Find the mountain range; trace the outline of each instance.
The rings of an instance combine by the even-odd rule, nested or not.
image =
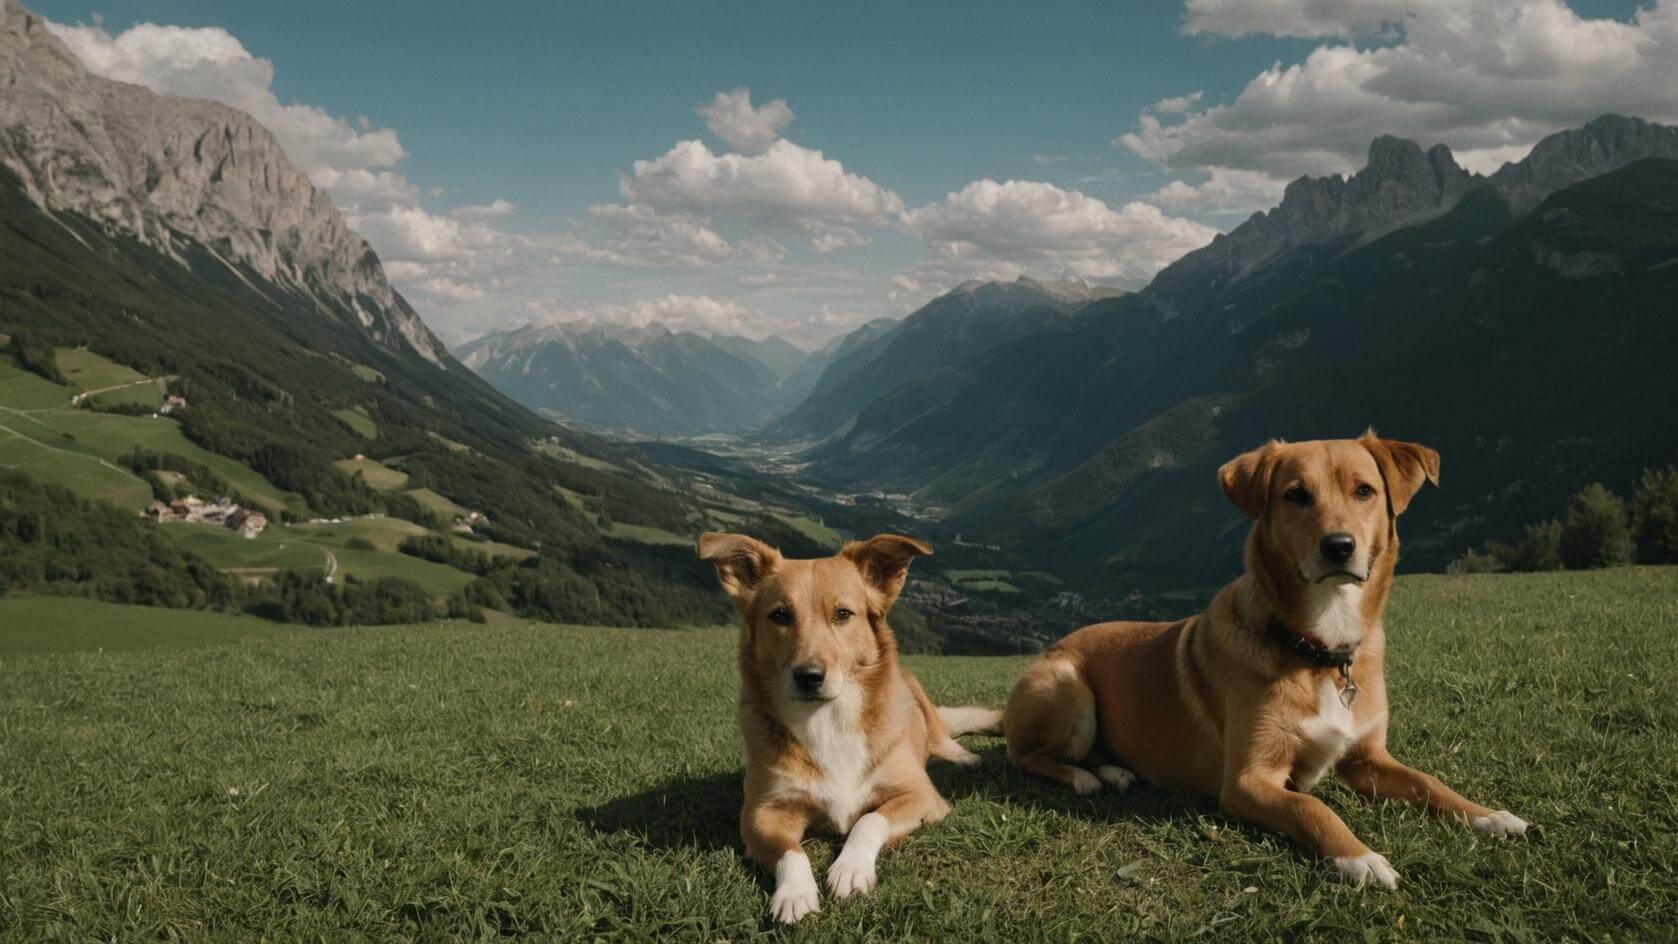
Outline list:
[[[1355,435],[1371,422],[1385,433],[1430,443],[1446,455],[1447,490],[1419,502],[1406,528],[1411,566],[1438,567],[1473,543],[1556,511],[1565,495],[1593,478],[1624,486],[1641,467],[1671,460],[1678,438],[1656,404],[1678,402],[1678,334],[1678,129],[1606,115],[1583,128],[1548,137],[1525,159],[1484,178],[1463,171],[1447,151],[1388,137],[1373,142],[1367,167],[1348,178],[1301,179],[1288,187],[1281,205],[1176,261],[1136,295],[1095,302],[876,395],[807,456],[807,475],[838,489],[900,491],[945,508],[948,525],[1025,553],[1057,570],[1123,587],[1163,590],[1214,583],[1235,567],[1239,519],[1221,502],[1211,475],[1219,461],[1275,435],[1295,439]]]
[[[710,337],[664,326],[544,325],[491,334],[449,353],[386,277],[380,259],[259,123],[233,108],[169,97],[93,75],[17,0],[0,0],[0,466],[61,478],[78,500],[110,500],[129,513],[192,487],[235,492],[285,525],[323,519],[397,529],[443,570],[434,589],[494,609],[588,623],[665,624],[723,617],[713,577],[691,557],[691,533],[706,528],[744,529],[799,554],[867,530],[911,529],[946,543],[942,560],[1017,568],[1017,579],[1117,598],[1134,591],[1187,600],[1236,570],[1242,520],[1219,496],[1212,473],[1224,458],[1267,439],[1357,435],[1367,426],[1441,450],[1445,486],[1423,493],[1405,519],[1406,566],[1435,569],[1471,547],[1557,513],[1566,496],[1590,480],[1623,489],[1638,470],[1673,460],[1678,434],[1667,413],[1678,398],[1678,129],[1612,114],[1541,141],[1526,158],[1483,176],[1460,167],[1449,150],[1381,136],[1357,174],[1294,181],[1278,204],[1171,264],[1140,292],[1034,279],[963,284],[900,320],[878,319],[807,354],[777,338]],[[385,547],[340,546],[342,559],[375,574],[412,570],[392,541]],[[733,437],[729,452],[620,440]],[[169,557],[201,578],[247,565]],[[752,459],[758,448],[800,470],[795,481]],[[75,369],[123,381],[81,381]]]
[[[39,18],[12,0],[0,0],[0,426],[0,464],[67,486],[73,499],[113,502],[132,519],[154,499],[232,494],[279,525],[260,540],[227,544],[195,526],[166,526],[139,545],[193,547],[131,561],[124,573],[82,573],[77,591],[124,601],[149,583],[200,588],[170,597],[173,605],[238,605],[216,572],[285,576],[273,561],[309,560],[316,580],[257,581],[285,599],[251,598],[262,613],[283,618],[348,619],[354,614],[427,613],[447,593],[450,614],[476,605],[554,619],[622,625],[704,621],[723,616],[709,569],[692,558],[690,533],[732,523],[808,550],[817,545],[785,522],[796,510],[692,487],[683,472],[658,467],[636,449],[544,419],[500,393],[452,357],[387,278],[378,256],[254,118],[226,106],[165,96],[90,73]],[[46,585],[62,576],[61,550],[104,540],[92,534],[54,535],[50,546],[23,542],[13,572]],[[320,542],[271,535],[322,520],[341,530],[323,575],[377,585],[332,597],[320,585]],[[776,382],[774,370],[716,347],[714,353]],[[420,600],[399,610],[381,601]]]
[[[708,337],[691,331],[674,331],[658,323],[633,328],[610,323],[570,322],[493,332],[457,347],[455,356],[517,402],[555,419],[632,438],[677,438],[750,431],[802,400],[828,361],[823,351],[808,353],[773,335],[760,341],[737,336]]]
[[[1412,565],[1437,568],[1480,539],[1507,536],[1593,476],[1623,485],[1643,466],[1669,460],[1678,439],[1631,422],[1600,423],[1600,414],[1655,420],[1650,404],[1671,401],[1672,371],[1652,366],[1675,351],[1667,300],[1678,270],[1671,177],[1678,160],[1678,128],[1607,114],[1582,127],[1545,137],[1526,157],[1485,176],[1462,168],[1448,149],[1384,135],[1372,141],[1365,166],[1351,176],[1303,177],[1288,185],[1280,202],[1171,264],[1138,293],[1030,280],[967,283],[898,321],[868,325],[805,362],[822,368],[799,398],[785,385],[772,392],[763,370],[663,361],[659,377],[614,385],[590,365],[591,391],[561,397],[571,404],[628,402],[637,389],[662,390],[661,424],[640,423],[652,435],[748,431],[746,442],[798,450],[803,479],[840,492],[902,494],[942,517],[943,526],[1110,589],[1160,592],[1208,586],[1229,572],[1234,559],[1217,551],[1239,525],[1209,484],[1217,461],[1268,437],[1352,436],[1373,423],[1385,432],[1430,442],[1464,463],[1448,494],[1420,502],[1409,526]],[[670,407],[689,413],[727,403],[727,421],[675,422]],[[485,375],[531,404],[504,371]],[[552,372],[573,370],[555,357]]]

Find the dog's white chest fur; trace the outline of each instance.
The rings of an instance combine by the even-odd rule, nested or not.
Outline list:
[[[802,714],[790,722],[789,729],[802,745],[821,773],[805,786],[810,798],[824,810],[835,829],[846,833],[864,812],[874,789],[868,740],[861,726],[861,693],[855,686],[847,685],[838,698]]]
[[[1323,678],[1319,684],[1315,712],[1298,722],[1299,745],[1293,770],[1294,785],[1301,790],[1308,790],[1339,760],[1354,743],[1371,731],[1379,719],[1367,719],[1361,729],[1351,708],[1341,700],[1341,685],[1334,678]],[[1362,606],[1363,587],[1352,584],[1321,587],[1314,595],[1310,632],[1327,649],[1340,649],[1357,645],[1363,639],[1365,628]]]
[[[1309,627],[1312,633],[1326,648],[1337,649],[1355,645],[1362,639],[1365,629],[1362,607],[1363,587],[1352,584],[1322,587],[1313,594],[1313,612]]]
[[[1297,726],[1300,742],[1293,770],[1293,780],[1296,788],[1302,791],[1311,789],[1357,740],[1368,734],[1378,719],[1367,719],[1364,725],[1360,726],[1351,708],[1342,702],[1340,686],[1332,679],[1325,678],[1318,684],[1316,712],[1301,719]]]

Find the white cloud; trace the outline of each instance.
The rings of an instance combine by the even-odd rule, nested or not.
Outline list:
[[[903,216],[903,230],[929,240],[943,265],[959,264],[972,271],[988,273],[1000,269],[1052,276],[1070,274],[1093,279],[1146,280],[1167,263],[1208,242],[1217,231],[1193,221],[1169,216],[1150,204],[1134,201],[1116,209],[1096,198],[1044,182],[1022,181],[997,182],[989,179],[974,182],[938,203],[918,208]]]
[[[607,243],[607,248],[624,260],[638,263],[695,266],[732,260],[738,255],[737,249],[710,227],[708,220],[685,214],[661,215],[650,207],[639,205],[600,204],[589,208],[590,218],[615,227],[618,235]]]
[[[92,73],[147,87],[164,94],[218,101],[251,114],[275,135],[291,160],[320,185],[333,192],[341,184],[350,198],[388,205],[411,201],[413,189],[398,175],[381,173],[407,156],[394,130],[363,124],[360,128],[319,108],[301,104],[282,105],[272,91],[274,70],[271,61],[252,55],[233,34],[216,27],[192,28],[141,23],[115,36],[96,24],[69,26],[49,22],[49,27]]]
[[[518,205],[503,198],[497,198],[486,204],[466,205],[458,207],[451,211],[449,215],[455,219],[470,220],[496,219],[510,216],[517,212]]]
[[[1179,114],[1187,112],[1197,105],[1204,95],[1203,91],[1198,90],[1186,95],[1165,98],[1156,102],[1150,107],[1151,111],[1161,114]]]
[[[694,109],[705,121],[708,128],[736,151],[751,155],[762,154],[779,137],[781,130],[794,119],[793,112],[784,100],[774,100],[754,109],[749,88],[741,87],[729,92],[718,92],[710,103],[698,106]]]
[[[866,244],[856,226],[885,227],[905,209],[899,196],[866,178],[846,171],[840,162],[824,157],[822,153],[784,140],[775,141],[761,155],[715,154],[700,141],[687,139],[657,159],[636,161],[630,174],[620,178],[620,193],[631,205],[643,205],[664,212],[728,216],[759,225],[787,229],[804,235],[816,252]]]
[[[1304,174],[1344,173],[1362,166],[1370,140],[1383,132],[1450,146],[1464,165],[1482,171],[1526,152],[1540,137],[1613,111],[1665,122],[1678,119],[1678,0],[1658,0],[1626,22],[1581,17],[1559,0],[1410,0],[1404,3],[1321,0],[1210,0],[1190,3],[1187,30],[1232,35],[1258,31],[1296,36],[1357,37],[1390,23],[1398,25],[1368,45],[1334,42],[1317,47],[1301,63],[1277,63],[1253,78],[1232,102],[1187,111],[1169,122],[1150,112],[1140,116],[1137,128],[1114,142],[1161,166],[1181,170],[1253,171],[1284,179]]]
[[[1275,205],[1281,198],[1286,181],[1261,172],[1242,170],[1214,166],[1207,168],[1207,180],[1194,186],[1180,180],[1173,181],[1152,193],[1148,199],[1170,210],[1211,212],[1226,211],[1247,211]]]
[[[248,113],[272,132],[290,160],[333,199],[349,225],[367,239],[381,257],[390,281],[417,303],[445,308],[479,300],[504,288],[541,258],[544,248],[483,223],[509,214],[517,208],[507,200],[456,210],[452,218],[431,213],[421,206],[421,189],[395,168],[407,155],[394,130],[377,126],[363,115],[349,121],[307,104],[282,104],[273,92],[274,66],[269,60],[252,55],[234,35],[218,27],[193,28],[142,23],[114,36],[96,22],[92,25],[48,25],[92,73],[144,86],[162,94],[214,100]],[[607,261],[609,253],[575,251],[565,258]],[[442,188],[432,187],[429,196],[441,196]]]
[[[675,330],[687,330],[713,334],[764,334],[763,314],[731,300],[699,295],[670,294],[626,303],[605,303],[585,305],[570,305],[546,299],[532,301],[531,308],[537,323],[602,322],[637,327],[658,323]]]
[[[1236,37],[1257,34],[1306,38],[1337,37],[1379,33],[1403,22],[1405,15],[1418,5],[1414,0],[1187,0],[1184,32],[1191,34],[1213,34]]]

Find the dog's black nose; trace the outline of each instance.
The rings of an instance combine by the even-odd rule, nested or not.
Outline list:
[[[1343,532],[1334,532],[1323,537],[1320,543],[1320,550],[1323,557],[1330,562],[1339,563],[1345,563],[1351,559],[1356,549],[1356,540],[1351,534]]]
[[[795,686],[799,693],[808,695],[816,693],[820,688],[825,678],[825,673],[822,668],[811,665],[800,665],[792,668],[791,673]]]

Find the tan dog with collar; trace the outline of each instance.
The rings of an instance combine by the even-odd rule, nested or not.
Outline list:
[[[1410,801],[1491,834],[1523,835],[1528,825],[1517,816],[1469,802],[1435,778],[1398,762],[1387,750],[1388,704],[1384,682],[1382,617],[1398,552],[1396,520],[1425,482],[1438,482],[1438,453],[1420,445],[1376,438],[1372,431],[1359,439],[1269,444],[1233,459],[1218,471],[1227,498],[1255,521],[1245,546],[1246,573],[1219,593],[1205,613],[1174,623],[1106,623],[1079,629],[1045,651],[1016,684],[1003,717],[1009,757],[1023,769],[1089,793],[1105,781],[1123,787],[1134,779],[1121,763],[1155,784],[1217,796],[1227,813],[1282,832],[1329,860],[1351,881],[1395,888],[1399,876],[1384,857],[1368,848],[1310,788],[1331,770],[1359,794]]]
[[[848,838],[826,873],[829,890],[841,899],[873,890],[878,852],[922,825],[944,819],[950,808],[927,776],[926,763],[933,756],[968,766],[980,760],[952,738],[997,726],[1001,713],[982,708],[935,708],[909,670],[898,664],[896,641],[885,616],[905,583],[910,560],[932,550],[915,539],[890,534],[846,545],[835,557],[792,561],[753,537],[708,532],[698,539],[698,556],[714,564],[724,589],[735,602],[743,623],[739,654],[742,684],[738,718],[747,760],[741,830],[748,855],[777,876],[770,911],[779,920],[790,924],[819,909],[818,889],[801,841],[809,827],[825,828]]]

